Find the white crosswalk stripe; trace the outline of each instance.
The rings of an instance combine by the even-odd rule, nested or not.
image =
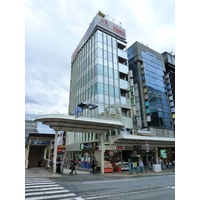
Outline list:
[[[55,182],[46,178],[25,178],[25,199],[28,200],[33,200],[52,199],[57,199],[76,200],[85,200],[80,197],[76,197],[76,195],[68,190],[67,190],[59,185]]]

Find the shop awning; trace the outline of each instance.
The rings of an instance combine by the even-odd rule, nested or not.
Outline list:
[[[99,133],[103,133],[114,129],[120,129],[124,127],[124,125],[122,122],[118,121],[107,120],[91,118],[87,118],[83,117],[75,118],[75,116],[71,116],[62,114],[52,114],[50,115],[46,115],[38,117],[35,121],[38,122],[42,122],[42,124],[46,125],[55,130],[55,131],[59,131],[78,132]]]
[[[128,145],[126,146],[135,145],[145,145],[146,140],[148,144],[152,146],[163,146],[174,147],[175,145],[175,138],[163,137],[151,137],[147,136],[129,135],[118,135],[114,136],[110,136],[110,144],[121,145]]]

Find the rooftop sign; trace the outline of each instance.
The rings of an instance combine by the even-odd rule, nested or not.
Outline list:
[[[79,44],[72,55],[71,60],[71,62],[72,64],[77,54],[82,47],[88,39],[95,27],[98,26],[102,27],[102,28],[107,30],[113,34],[114,34],[120,37],[125,40],[126,40],[126,34],[125,29],[111,22],[107,19],[97,14],[94,18],[92,22],[90,23],[89,27],[86,32]]]

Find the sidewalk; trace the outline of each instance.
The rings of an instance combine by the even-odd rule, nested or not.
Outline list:
[[[25,178],[31,177],[38,178],[56,177],[61,177],[69,174],[71,170],[66,168],[64,168],[63,174],[60,174],[56,173],[53,175],[49,173],[50,174],[46,174],[47,168],[45,167],[35,167],[37,168],[33,168],[25,169]],[[152,170],[148,169],[147,170],[147,174],[145,171],[142,175],[141,173],[138,174],[137,175],[135,171],[133,174],[129,174],[129,171],[125,171],[119,172],[113,171],[113,173],[104,173],[105,176],[120,177],[124,177],[137,176],[135,177],[144,176],[158,175],[169,174],[175,174],[175,168],[174,166],[172,171],[170,170],[158,172],[153,172]],[[77,174],[80,175],[85,175],[90,174],[90,172],[89,170],[85,170],[80,168],[81,169],[77,169]],[[101,174],[96,174],[99,175],[103,175]]]

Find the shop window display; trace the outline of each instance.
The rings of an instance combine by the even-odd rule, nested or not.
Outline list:
[[[109,162],[111,161],[104,161],[104,173],[113,172],[113,165]]]

